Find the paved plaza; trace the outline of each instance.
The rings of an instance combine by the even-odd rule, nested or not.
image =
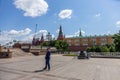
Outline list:
[[[44,56],[44,55],[37,56],[33,56],[15,57],[7,59],[0,59],[0,80],[120,80],[120,75],[119,77],[120,71],[120,59],[114,59],[96,58],[84,59],[80,59],[78,60],[77,58],[64,56],[60,55],[54,55],[56,54],[52,55],[51,56],[51,69],[50,71],[44,70],[46,71],[40,71],[44,66],[44,61],[45,63]]]

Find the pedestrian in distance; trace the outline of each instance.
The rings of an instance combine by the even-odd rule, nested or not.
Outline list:
[[[47,48],[47,51],[45,57],[45,67],[42,69],[45,70],[47,69],[50,70],[50,57],[51,55],[50,48]]]

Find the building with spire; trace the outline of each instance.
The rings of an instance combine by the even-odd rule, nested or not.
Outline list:
[[[62,30],[62,26],[60,24],[59,33],[57,40],[64,40],[64,36]]]
[[[36,39],[34,35],[32,42],[32,45],[36,46],[42,44],[44,41],[44,37],[42,33],[41,39],[37,38]]]

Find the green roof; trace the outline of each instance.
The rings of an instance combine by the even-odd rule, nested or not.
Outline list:
[[[97,35],[91,36],[92,35],[88,36],[79,36],[67,37],[70,38],[88,38],[101,37],[112,36],[114,35]]]

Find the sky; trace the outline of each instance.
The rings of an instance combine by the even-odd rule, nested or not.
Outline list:
[[[5,44],[11,41],[15,40],[19,41],[23,41],[27,42],[31,41],[33,37],[35,34],[36,32],[36,37],[40,38],[42,34],[43,34],[45,38],[49,31],[52,36],[52,37],[56,39],[58,37],[58,33],[60,25],[62,26],[63,34],[67,37],[79,36],[79,32],[81,29],[83,36],[97,35],[112,34],[113,34],[117,33],[120,29],[120,0],[0,0],[0,44]],[[36,27],[36,23],[37,25],[37,30]]]

